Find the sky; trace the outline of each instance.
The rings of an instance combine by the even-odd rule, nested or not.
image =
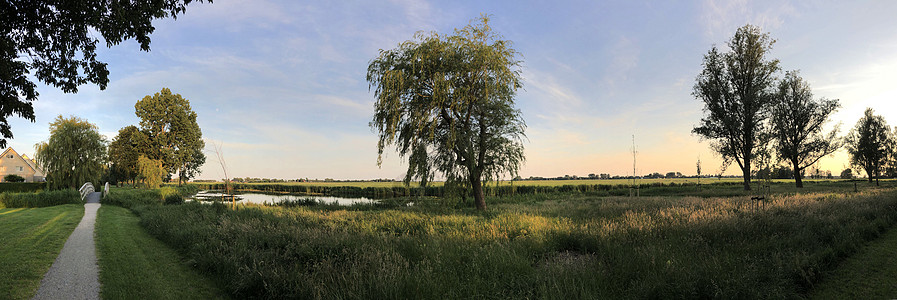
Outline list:
[[[377,166],[377,134],[369,127],[375,99],[365,78],[367,66],[382,49],[392,49],[419,31],[449,33],[485,13],[491,16],[491,26],[521,54],[523,86],[515,99],[526,123],[525,160],[520,177],[603,174],[633,174],[632,140],[636,144],[636,174],[673,171],[695,175],[697,159],[701,160],[703,173],[719,173],[722,159],[691,131],[703,117],[703,103],[690,95],[704,55],[713,45],[724,46],[738,28],[746,24],[758,25],[776,41],[768,57],[779,59],[782,70],[799,70],[818,98],[839,99],[842,107],[833,114],[827,129],[840,124],[841,136],[851,129],[869,106],[893,125],[897,125],[897,47],[897,1],[365,1],[215,0],[213,4],[193,3],[176,19],[155,20],[150,52],[142,52],[134,40],[97,51],[99,60],[109,63],[110,81],[105,91],[94,85],[83,85],[75,95],[39,83],[39,99],[34,105],[36,120],[10,119],[14,136],[8,144],[21,153],[33,154],[33,145],[49,138],[48,124],[58,115],[81,117],[96,125],[110,141],[122,127],[138,124],[134,103],[167,87],[190,101],[207,145],[207,160],[198,179],[219,179],[225,177],[210,144],[220,144],[231,177],[338,179],[403,178],[407,166],[395,152],[388,152],[381,166]],[[820,161],[820,169],[839,174],[848,164],[843,150]],[[733,163],[725,173],[739,174],[739,167]]]

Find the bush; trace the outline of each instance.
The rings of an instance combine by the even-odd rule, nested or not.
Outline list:
[[[119,206],[126,208],[131,208],[144,205],[151,205],[155,206],[163,204],[163,199],[159,189],[116,189],[109,192],[106,197],[100,203]]]
[[[24,178],[18,175],[13,174],[9,174],[9,175],[4,176],[3,181],[11,183],[24,182],[25,180]]]
[[[185,202],[183,197],[179,194],[170,194],[164,198],[164,204],[167,205],[177,205],[182,204]]]
[[[17,183],[9,182],[4,183],[0,184],[0,192],[36,192],[45,189],[46,183],[44,182],[15,182]]]
[[[46,191],[31,193],[27,192],[23,193],[14,193],[6,192],[0,193],[0,204],[7,208],[28,208],[45,207],[66,204],[83,204],[79,193],[75,190],[69,189],[64,190]]]

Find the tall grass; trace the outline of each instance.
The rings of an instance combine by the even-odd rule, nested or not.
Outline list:
[[[65,204],[81,204],[83,203],[78,192],[70,188],[65,190],[30,192],[15,193],[9,192],[0,193],[0,208],[4,207],[9,208],[32,208],[53,206]]]
[[[315,206],[275,207],[246,207],[234,211],[221,204],[204,205],[196,203],[174,206],[133,206],[146,230],[187,256],[201,270],[219,279],[235,297],[290,298],[556,298],[803,298],[821,276],[863,244],[897,223],[897,190],[874,190],[855,194],[826,193],[777,196],[759,208],[745,198],[654,197],[636,198],[608,197],[602,198],[578,194],[548,196],[538,201],[495,204],[488,212],[420,205],[390,209],[349,210]]]

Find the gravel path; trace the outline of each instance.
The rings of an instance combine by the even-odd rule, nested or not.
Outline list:
[[[33,299],[99,299],[98,269],[94,238],[94,230],[101,193],[97,192],[87,195],[87,202],[84,206],[86,210],[81,221],[67,240],[62,250],[52,266],[42,280],[39,290]]]

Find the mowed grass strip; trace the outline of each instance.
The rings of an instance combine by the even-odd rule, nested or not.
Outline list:
[[[43,277],[52,265],[61,250],[67,239],[83,217],[84,210],[82,205],[69,204],[42,208],[28,208],[0,209],[0,299],[28,299],[32,297],[38,288]]]
[[[213,282],[199,274],[184,262],[177,253],[159,241],[147,234],[143,228],[138,225],[139,219],[127,209],[109,205],[103,205],[98,212],[97,231],[97,247],[100,271],[101,295],[102,299],[222,299],[227,297],[220,292]]]
[[[892,299],[897,298],[897,229],[892,229],[885,234],[862,249],[855,255],[846,260],[817,286],[812,295],[814,299]]]

